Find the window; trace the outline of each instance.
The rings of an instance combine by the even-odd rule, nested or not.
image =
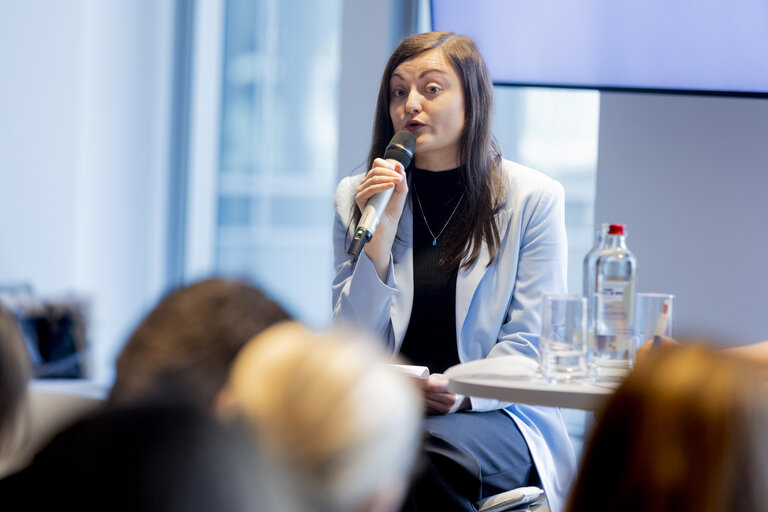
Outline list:
[[[543,172],[561,183],[565,190],[566,212],[566,227],[568,239],[568,288],[571,293],[582,293],[582,263],[584,256],[592,246],[594,233],[594,213],[597,160],[599,105],[599,91],[496,86],[494,92],[495,99],[494,132],[500,143],[504,157]]]
[[[284,304],[299,319],[312,325],[329,325],[331,308],[332,252],[332,199],[336,178],[338,80],[340,62],[341,0],[318,2],[295,0],[228,0],[226,10],[222,94],[220,158],[218,185],[215,267],[220,275],[249,277]]]

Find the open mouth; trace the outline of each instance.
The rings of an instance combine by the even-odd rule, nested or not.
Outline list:
[[[425,126],[423,123],[416,121],[411,121],[407,123],[406,122],[405,129],[406,129],[410,131],[415,131]]]

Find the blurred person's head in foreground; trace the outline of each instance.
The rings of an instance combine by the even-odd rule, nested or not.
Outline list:
[[[261,472],[251,436],[239,425],[223,425],[209,414],[196,407],[185,405],[151,404],[106,409],[76,423],[59,434],[36,456],[29,467],[0,481],[0,493],[6,503],[16,503],[20,510],[55,510],[149,512],[250,512],[264,509],[257,506],[263,493],[259,486]]]
[[[421,433],[421,397],[412,381],[387,366],[388,357],[371,341],[358,334],[335,332],[322,334],[312,333],[296,323],[290,322],[270,328],[248,344],[234,362],[229,383],[221,397],[220,407],[223,417],[240,417],[253,427],[259,451],[273,470],[271,487],[279,498],[275,509],[325,512],[393,511],[399,508],[419,445]]]
[[[600,415],[596,429],[585,451],[581,470],[572,494],[569,510],[573,512],[604,510],[647,512],[721,511],[725,510],[756,511],[768,510],[768,435],[768,395],[759,370],[750,364],[701,347],[677,346],[660,349],[627,377]]]
[[[241,348],[254,336],[273,324],[290,318],[283,308],[258,288],[245,282],[215,278],[206,280],[178,289],[166,295],[140,324],[129,338],[117,361],[116,377],[109,399],[111,405],[122,405],[140,402],[167,401],[182,401],[209,409],[214,406],[215,398],[226,381],[231,363]]]
[[[0,306],[0,468],[2,464],[2,459],[14,451],[18,443],[24,408],[26,401],[28,381],[31,375],[31,364],[19,328],[13,315]]]

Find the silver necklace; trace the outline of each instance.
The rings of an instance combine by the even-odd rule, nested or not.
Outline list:
[[[449,223],[456,212],[464,196],[463,192],[459,200],[453,210],[451,214],[437,235],[434,234],[429,226],[428,222],[424,213],[423,208],[421,204],[414,180],[414,194],[416,197],[418,205],[426,226],[429,232],[433,239],[432,246],[437,246],[437,240],[442,233],[446,228]]]

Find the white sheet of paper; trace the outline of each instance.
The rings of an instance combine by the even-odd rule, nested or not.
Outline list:
[[[388,366],[411,377],[423,380],[427,380],[430,373],[428,367],[425,366],[411,365],[389,364]]]

